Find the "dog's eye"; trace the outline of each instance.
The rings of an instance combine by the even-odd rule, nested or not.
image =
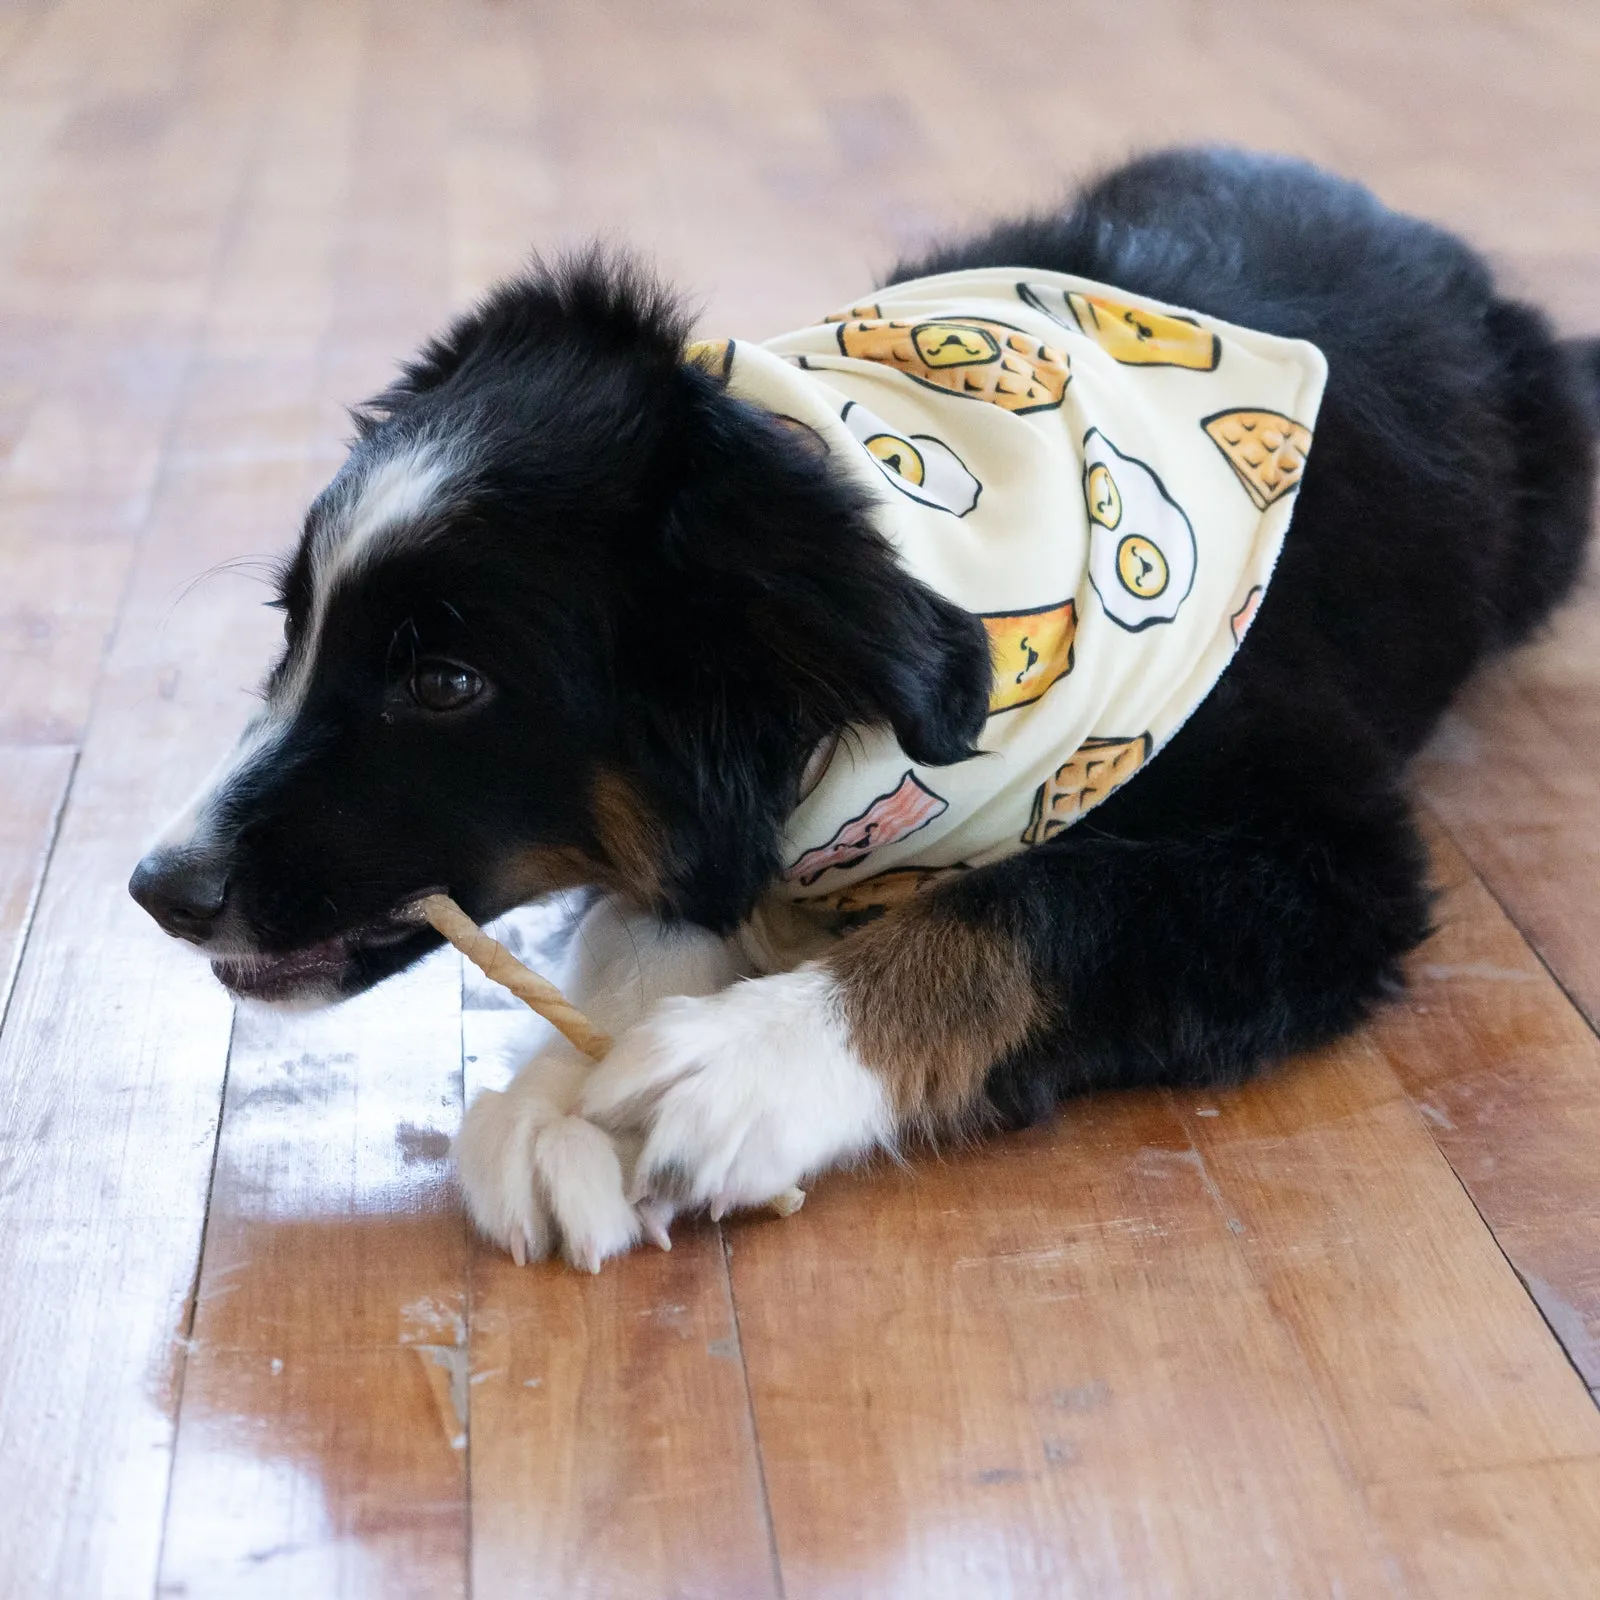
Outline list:
[[[413,700],[424,709],[435,712],[447,712],[463,708],[478,698],[485,688],[484,680],[474,669],[454,661],[433,659],[420,662],[411,675],[408,687]]]

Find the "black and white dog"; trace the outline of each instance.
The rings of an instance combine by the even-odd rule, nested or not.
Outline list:
[[[682,305],[634,268],[594,255],[508,283],[421,352],[358,416],[359,440],[310,515],[280,584],[286,643],[259,714],[220,774],[137,868],[130,889],[166,930],[201,946],[230,990],[262,999],[339,998],[400,971],[438,942],[393,914],[420,891],[444,886],[480,921],[556,889],[592,888],[573,997],[619,1037],[599,1069],[559,1043],[470,1108],[457,1150],[473,1217],[519,1259],[558,1250],[591,1269],[685,1210],[759,1203],[813,1173],[922,1131],[1028,1122],[1076,1091],[1122,1085],[1227,1083],[1348,1029],[1400,981],[1401,959],[1429,929],[1428,867],[1405,789],[1406,763],[1471,670],[1532,631],[1576,580],[1590,525],[1600,346],[1557,343],[1539,312],[1499,296],[1483,263],[1459,241],[1303,164],[1230,152],[1181,150],[1138,160],[1088,186],[1069,207],[930,252],[890,281],[981,265],[1060,270],[1321,348],[1329,371],[1315,442],[1271,592],[1236,659],[1168,747],[1080,825],[1006,859],[940,880],[791,969],[755,976],[741,928],[779,869],[778,841],[813,754],[846,729],[886,729],[923,765],[962,760],[982,728],[991,669],[983,630],[900,568],[864,497],[797,431],[735,398],[686,352]]]

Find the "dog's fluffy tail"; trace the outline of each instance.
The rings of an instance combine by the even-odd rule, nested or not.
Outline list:
[[[1488,331],[1500,358],[1504,412],[1515,452],[1516,528],[1503,560],[1495,600],[1505,644],[1524,639],[1571,590],[1583,569],[1592,528],[1597,442],[1600,438],[1600,340],[1557,341],[1544,314],[1526,305],[1500,300],[1489,310]]]

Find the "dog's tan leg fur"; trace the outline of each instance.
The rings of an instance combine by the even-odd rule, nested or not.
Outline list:
[[[901,1123],[928,1129],[957,1127],[975,1108],[988,1070],[1046,1022],[1050,1008],[1032,980],[1025,950],[1012,936],[962,920],[935,892],[913,899],[850,936],[826,961],[837,983],[854,1048],[861,1062],[882,1079]]]

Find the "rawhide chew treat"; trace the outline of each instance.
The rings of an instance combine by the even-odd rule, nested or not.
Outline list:
[[[402,915],[411,920],[426,922],[494,982],[501,985],[549,1022],[583,1053],[600,1062],[610,1050],[613,1040],[563,995],[559,988],[531,970],[498,941],[487,934],[446,894],[434,893],[422,897],[404,908]],[[767,1202],[779,1217],[792,1216],[805,1202],[805,1191],[793,1186]]]
[[[436,893],[422,897],[406,910],[427,922],[492,981],[501,985],[549,1022],[581,1051],[598,1062],[608,1053],[613,1040],[567,1000],[558,988],[523,964],[506,947],[487,934],[446,894]]]

